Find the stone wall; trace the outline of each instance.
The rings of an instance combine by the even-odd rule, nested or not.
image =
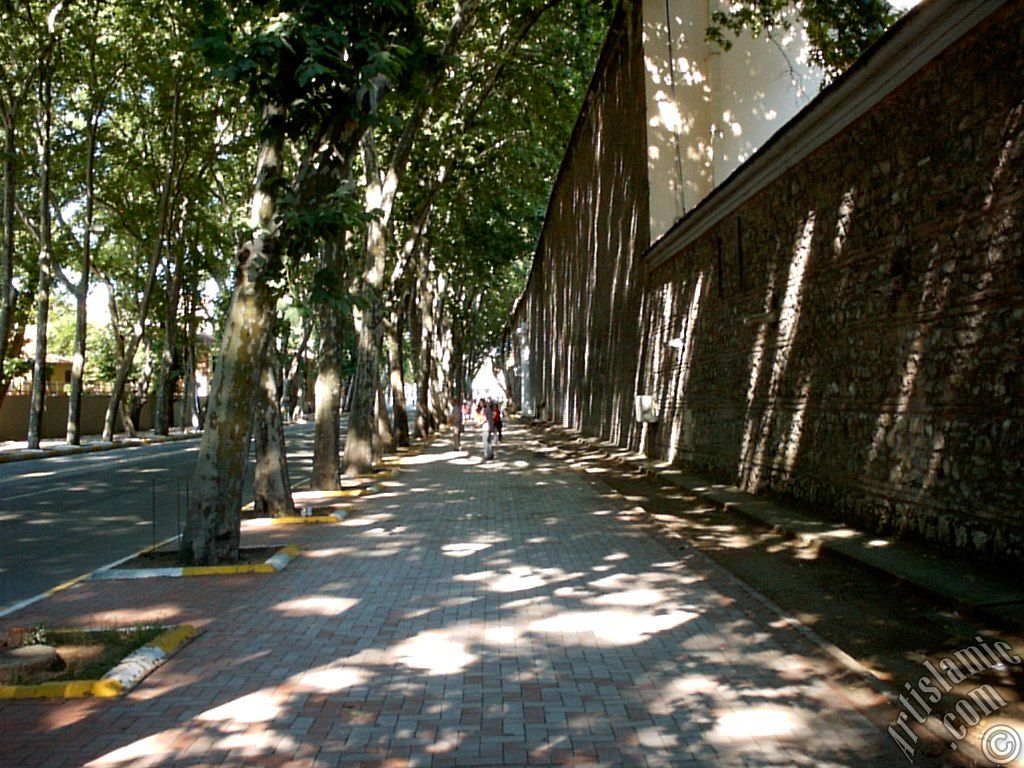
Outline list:
[[[909,533],[975,550],[1019,557],[1024,549],[1024,359],[1024,254],[1022,250],[1024,87],[1023,3],[1015,2],[959,41],[879,105],[649,274],[644,386],[657,396],[664,415],[652,440],[656,454],[709,472],[754,491],[769,489],[826,506],[858,524]]]
[[[629,440],[632,435],[632,397],[638,354],[640,284],[635,261],[649,243],[648,230],[645,130],[645,96],[639,3],[624,3],[615,18],[553,190],[529,281],[512,322],[517,362],[530,371],[515,377],[525,383],[524,410],[615,440]]]
[[[628,175],[612,184],[621,200],[607,201],[608,174],[643,148],[643,134],[622,133],[636,124],[635,104],[617,95],[616,85],[628,82],[634,63],[612,57],[599,72],[588,104],[607,131],[598,139],[574,142],[552,201],[531,283],[513,323],[530,328],[534,398],[549,405],[548,417],[756,491],[775,490],[869,528],[906,533],[985,554],[1022,558],[1024,546],[1024,204],[1024,0],[1011,0],[858,119],[678,250],[644,258],[640,179]],[[642,437],[626,425],[633,394],[654,394],[661,413],[659,424]],[[704,202],[719,206],[729,185]],[[638,290],[639,262],[646,268],[642,292]]]

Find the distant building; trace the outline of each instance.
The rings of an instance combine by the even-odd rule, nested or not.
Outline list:
[[[71,379],[73,360],[69,357],[53,354],[46,354],[46,390],[47,395],[67,394]],[[21,358],[25,372],[13,377],[8,393],[13,395],[30,393],[32,386],[32,368],[34,363],[36,350],[36,327],[32,325],[26,328],[25,337],[25,342],[22,348]]]

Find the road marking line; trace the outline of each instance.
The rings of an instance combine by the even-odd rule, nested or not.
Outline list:
[[[168,544],[178,539],[178,534],[147,547],[60,584],[46,591],[13,604],[0,610],[0,618],[16,612],[58,592],[65,590],[87,580],[97,578],[97,574],[104,572],[140,555]]]

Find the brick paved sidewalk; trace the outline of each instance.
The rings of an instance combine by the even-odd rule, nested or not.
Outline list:
[[[306,549],[280,576],[84,584],[4,620],[4,624],[117,622],[145,617],[195,621],[204,627],[200,636],[123,700],[67,703],[0,702],[0,766],[403,765],[898,766],[906,759],[790,642],[794,633],[751,618],[764,608],[696,552],[659,539],[625,500],[550,461],[513,447],[522,434],[512,430],[495,461],[483,465],[437,440],[424,454],[404,458],[405,469],[382,493],[363,499],[344,525],[261,532],[252,536],[288,538]]]

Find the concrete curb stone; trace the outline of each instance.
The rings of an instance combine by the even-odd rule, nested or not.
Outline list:
[[[128,438],[110,443],[93,442],[77,446],[62,445],[49,448],[33,449],[24,448],[5,451],[0,451],[0,464],[29,460],[103,452],[138,446],[195,439],[202,437],[202,431],[172,434],[167,436],[155,436],[136,438]]]
[[[299,552],[298,546],[287,545],[263,563],[238,565],[198,566],[184,566],[160,568],[118,569],[114,566],[107,566],[91,573],[86,578],[90,580],[112,580],[156,578],[173,578],[203,576],[277,573],[283,570]]]

